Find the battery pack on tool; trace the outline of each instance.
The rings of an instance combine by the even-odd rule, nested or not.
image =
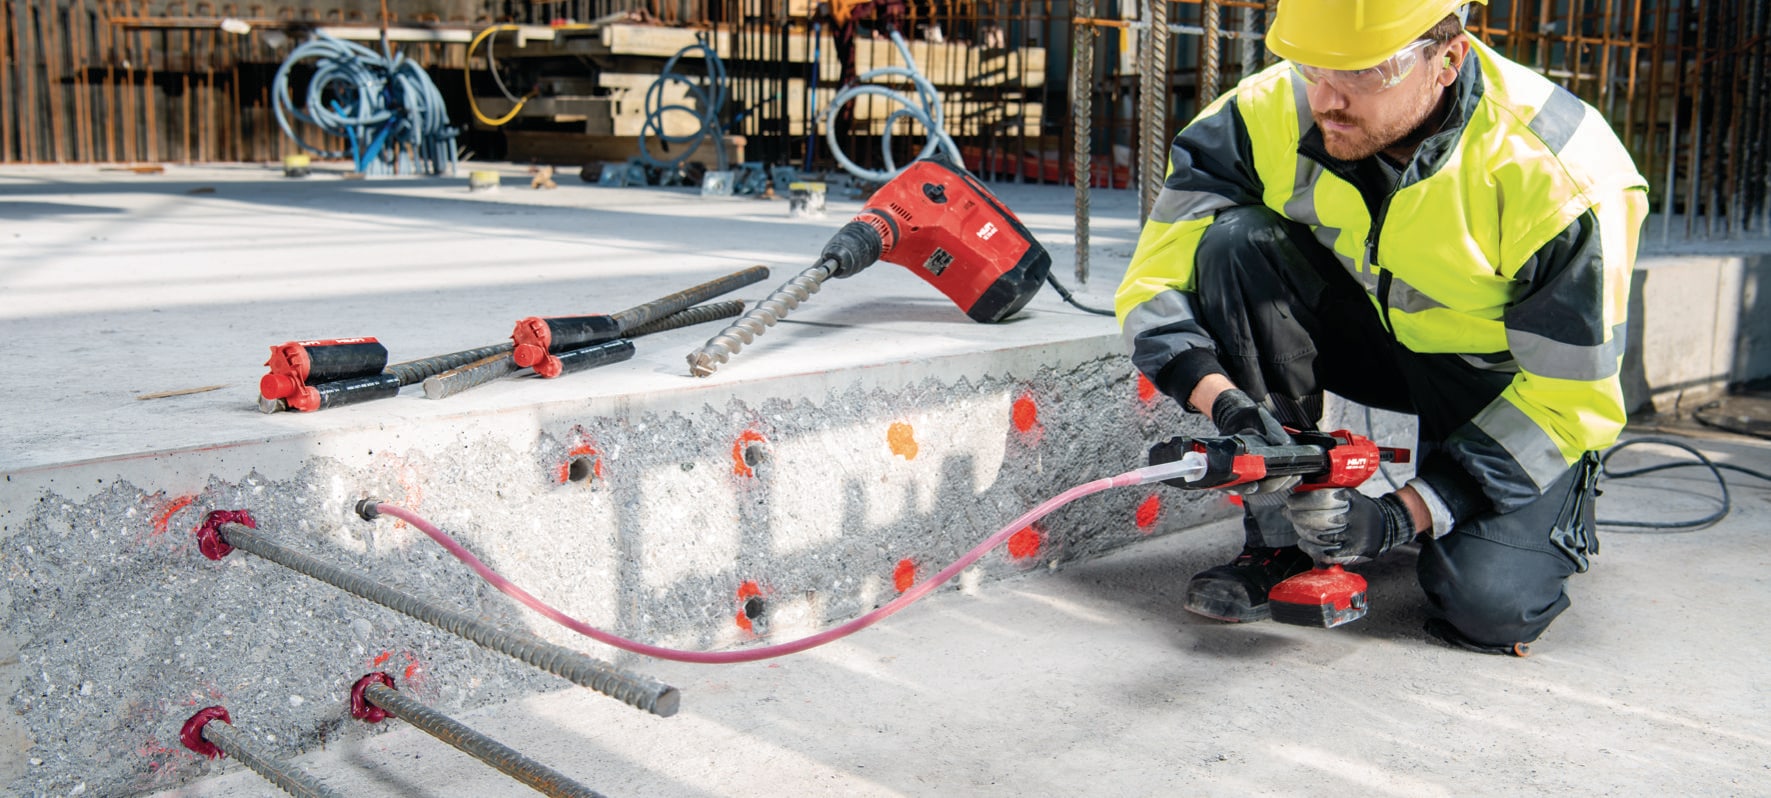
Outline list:
[[[586,315],[558,317],[528,317],[518,321],[512,334],[512,360],[520,367],[537,368],[537,373],[543,373],[538,365],[546,362],[550,355],[583,348],[593,344],[619,338],[622,331],[616,319],[607,315]]]
[[[1280,582],[1269,591],[1268,600],[1272,619],[1281,623],[1320,628],[1331,628],[1360,619],[1368,613],[1367,581],[1357,574],[1346,571],[1339,565],[1328,565],[1295,575]]]
[[[972,175],[940,158],[920,159],[869,198],[862,213],[853,220],[874,228],[882,242],[880,259],[906,268],[942,292],[973,320],[984,323],[1000,322],[1022,309],[1041,288],[1051,267],[1051,257],[1020,221]]]
[[[362,402],[392,397],[397,395],[402,386],[399,376],[389,373],[383,373],[303,386],[285,399],[287,407],[292,410],[308,412]]]
[[[285,399],[297,395],[303,387],[380,374],[386,366],[388,354],[386,348],[373,337],[299,341],[294,341],[271,347],[271,356],[265,365],[271,370],[260,381],[261,395],[267,400]]]

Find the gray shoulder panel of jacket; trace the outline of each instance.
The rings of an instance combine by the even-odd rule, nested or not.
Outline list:
[[[1198,321],[1192,293],[1172,289],[1158,293],[1132,309],[1126,316],[1121,332],[1135,367],[1152,379],[1181,353],[1196,349],[1216,350],[1215,342]]]

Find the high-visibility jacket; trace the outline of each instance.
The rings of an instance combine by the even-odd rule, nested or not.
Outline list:
[[[1456,463],[1478,483],[1496,511],[1510,511],[1536,498],[1585,453],[1612,445],[1626,420],[1619,373],[1624,349],[1628,296],[1639,231],[1647,213],[1646,182],[1613,131],[1596,110],[1538,74],[1472,41],[1472,53],[1451,88],[1453,103],[1445,127],[1426,139],[1393,182],[1381,171],[1329,157],[1309,112],[1304,83],[1286,62],[1251,76],[1204,111],[1173,140],[1169,173],[1116,297],[1116,309],[1136,366],[1168,394],[1184,401],[1200,375],[1177,365],[1215,351],[1215,343],[1194,318],[1194,251],[1221,208],[1259,204],[1308,227],[1368,293],[1374,310],[1399,344],[1417,353],[1456,353],[1472,368],[1512,374],[1509,386],[1445,443]]]

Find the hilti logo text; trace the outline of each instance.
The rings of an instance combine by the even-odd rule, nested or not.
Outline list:
[[[978,230],[977,235],[981,240],[987,240],[997,233],[998,229],[991,223],[987,222],[983,227]]]

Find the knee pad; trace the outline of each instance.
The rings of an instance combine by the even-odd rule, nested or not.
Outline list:
[[[1417,566],[1419,578],[1435,615],[1469,643],[1479,647],[1510,650],[1533,641],[1571,604],[1563,587],[1571,568],[1565,560],[1540,552],[1512,547],[1468,535],[1455,533],[1424,545]]]

